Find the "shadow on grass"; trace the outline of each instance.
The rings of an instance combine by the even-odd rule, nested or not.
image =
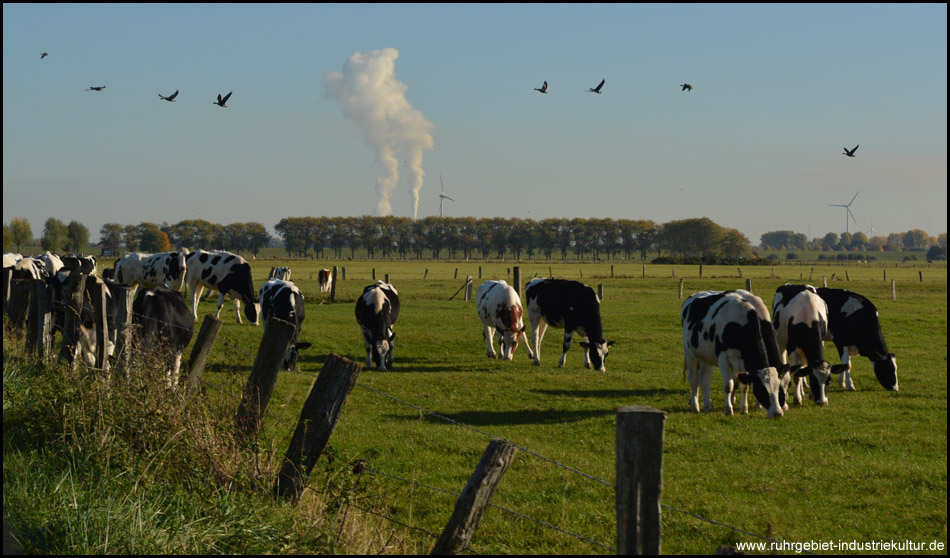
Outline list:
[[[572,423],[599,417],[613,415],[615,411],[611,409],[598,411],[580,410],[553,410],[501,411],[466,411],[454,413],[441,413],[433,410],[438,416],[426,414],[421,419],[436,424],[452,425],[441,417],[470,426],[507,426],[536,424],[555,424]],[[410,415],[387,415],[387,418],[398,420],[419,420],[418,413]]]
[[[533,393],[545,395],[588,398],[627,398],[631,397],[644,398],[654,398],[681,394],[683,390],[675,389],[641,389],[637,390],[529,390]]]

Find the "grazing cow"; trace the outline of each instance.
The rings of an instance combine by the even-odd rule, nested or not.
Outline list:
[[[149,288],[161,285],[171,289],[180,291],[185,280],[186,264],[186,251],[160,253],[152,255],[139,253],[128,253],[122,256],[114,265],[116,281],[135,287]]]
[[[712,411],[710,391],[713,368],[718,365],[722,376],[725,395],[724,413],[728,416],[733,414],[733,396],[734,380],[741,382],[742,392],[740,414],[748,413],[748,388],[750,384],[756,401],[766,409],[770,418],[782,416],[787,408],[785,397],[790,378],[788,365],[781,364],[774,330],[770,320],[768,310],[760,298],[747,291],[739,290],[726,292],[705,291],[694,294],[684,302],[681,312],[684,354],[684,370],[688,371],[691,392],[690,407],[693,412],[699,412],[698,391],[702,387],[704,402],[703,412]]]
[[[295,324],[295,330],[290,347],[285,355],[283,365],[283,370],[294,370],[299,356],[299,351],[310,347],[312,343],[298,342],[298,338],[305,316],[304,297],[301,292],[292,282],[276,278],[272,278],[263,284],[259,291],[259,298],[261,306],[261,318],[265,329],[270,318],[276,318]]]
[[[784,362],[787,353],[789,364],[798,364],[804,367],[795,374],[795,403],[801,405],[804,399],[803,383],[808,376],[812,398],[817,405],[827,405],[828,386],[833,373],[841,373],[841,367],[837,365],[833,367],[824,357],[823,341],[828,331],[828,317],[827,306],[811,285],[797,285],[787,284],[777,288],[773,303],[773,321],[779,350]]]
[[[46,268],[48,277],[52,277],[56,275],[63,266],[62,259],[57,255],[48,251],[43,254],[34,258],[41,261]]]
[[[889,352],[886,346],[880,324],[878,312],[873,303],[863,296],[843,289],[818,288],[817,293],[827,303],[829,312],[829,335],[840,355],[843,369],[840,386],[851,391],[855,390],[851,377],[851,356],[866,356],[873,364],[874,372],[880,384],[886,389],[892,391],[899,391],[895,354]]]
[[[328,269],[321,269],[318,273],[318,278],[321,292],[330,292],[332,287],[333,277],[331,271]]]
[[[79,313],[79,326],[78,330],[81,359],[89,366],[95,366],[97,349],[99,341],[95,325],[95,316],[93,298],[93,290],[95,285],[99,285],[105,294],[107,336],[105,340],[105,352],[107,356],[113,356],[117,338],[117,307],[112,292],[114,283],[93,275],[88,275],[85,283],[82,306]],[[66,305],[64,287],[73,273],[78,273],[78,268],[65,267],[47,282],[52,286],[52,301],[54,320],[57,330],[65,331],[65,309]]]
[[[366,287],[361,297],[357,299],[355,313],[362,332],[367,355],[366,362],[367,366],[376,366],[378,370],[385,371],[393,365],[394,334],[392,327],[396,323],[400,309],[400,304],[397,291],[391,284],[378,280],[377,283]]]
[[[22,255],[18,253],[3,253],[3,268],[13,267],[15,264],[23,259]]]
[[[477,290],[476,296],[477,304],[477,311],[483,325],[483,334],[488,343],[487,356],[491,358],[496,358],[494,347],[495,329],[500,333],[500,351],[502,360],[513,360],[515,351],[518,345],[519,338],[523,338],[530,357],[533,357],[525,332],[526,328],[522,319],[523,311],[520,298],[517,292],[503,280],[497,281],[490,280],[483,283]]]
[[[197,313],[198,302],[204,287],[215,288],[219,291],[216,318],[219,317],[226,295],[233,299],[238,323],[243,323],[240,314],[240,303],[243,299],[245,305],[244,314],[252,324],[259,325],[258,317],[260,312],[260,305],[253,284],[250,265],[241,257],[228,252],[218,251],[210,252],[198,250],[186,255],[186,271],[185,276],[192,299],[192,306],[195,322],[198,318]]]
[[[48,272],[44,262],[36,258],[23,258],[17,261],[11,266],[4,266],[13,268],[13,279],[34,279],[45,280],[52,276]]]
[[[289,267],[284,266],[275,268],[268,279],[278,279],[286,281],[290,281],[291,275],[291,271]]]
[[[532,333],[532,345],[535,365],[540,365],[540,347],[541,341],[548,326],[565,329],[563,351],[558,367],[564,367],[567,353],[571,345],[571,340],[575,330],[586,339],[580,343],[585,351],[585,367],[605,372],[605,359],[614,341],[604,341],[600,309],[600,301],[591,287],[575,281],[555,279],[537,278],[528,283],[525,290]]]
[[[149,347],[166,347],[171,352],[172,360],[171,368],[166,370],[166,380],[169,387],[173,389],[178,387],[182,353],[190,342],[194,333],[194,321],[189,307],[181,293],[160,285],[139,291],[133,301],[133,323],[139,327],[138,335],[142,345]]]

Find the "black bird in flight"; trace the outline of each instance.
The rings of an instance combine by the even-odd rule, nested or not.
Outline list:
[[[164,100],[171,102],[174,102],[179,92],[177,89],[174,93],[166,97],[161,95],[162,94],[158,94],[161,99]]]
[[[44,52],[41,55],[41,59],[43,59],[48,56],[48,53]]]
[[[587,91],[592,92],[599,94],[601,93],[601,89],[605,83],[605,79],[600,82],[600,83],[596,88],[592,88]]]
[[[844,151],[843,155],[845,155],[849,157],[855,157],[854,152],[858,149],[859,145],[857,145],[851,150],[846,149],[848,148],[844,148],[843,147]]]
[[[691,91],[693,87],[689,84],[687,83],[685,83],[680,86],[682,87],[681,91]]]
[[[545,93],[546,95],[547,91],[546,90],[548,86],[547,81],[544,81],[544,82],[541,88],[533,88],[536,90],[542,93]]]
[[[88,88],[87,91],[101,91],[107,87],[105,86],[92,86]]]
[[[229,92],[226,96],[222,97],[219,93],[216,102],[212,103],[217,105],[223,108],[227,108],[226,103],[232,94],[234,92]]]

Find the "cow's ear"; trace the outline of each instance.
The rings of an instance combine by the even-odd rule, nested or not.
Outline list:
[[[810,374],[811,370],[807,368],[802,368],[794,373],[795,378],[802,378],[806,377]]]
[[[606,343],[607,347],[609,347],[613,346],[615,343],[615,341],[613,340],[610,341],[606,341],[608,342]]]
[[[298,350],[304,350],[309,348],[313,345],[312,344],[308,342],[301,342],[296,344],[296,346]]]
[[[840,374],[846,372],[848,369],[848,365],[840,364],[836,364],[838,365],[832,365],[831,369],[831,373],[834,374]]]
[[[745,373],[740,373],[738,376],[739,381],[744,384],[751,384],[753,380],[753,376],[751,374]]]
[[[390,335],[389,340],[391,342],[393,341],[395,337],[395,333],[394,332]]]
[[[589,349],[590,346],[588,342],[582,341],[581,340],[580,344],[583,348],[588,349]]]

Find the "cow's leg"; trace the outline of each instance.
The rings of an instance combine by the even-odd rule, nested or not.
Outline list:
[[[698,370],[700,385],[702,390],[704,402],[703,408],[703,412],[710,412],[713,410],[713,406],[711,398],[711,384],[713,376],[714,367],[701,362],[698,365]]]
[[[200,283],[194,286],[190,286],[190,288],[192,299],[193,314],[196,322],[198,320],[198,316],[197,311],[199,301],[204,287]]]
[[[520,335],[523,341],[525,347],[529,355],[529,358],[534,358],[534,351],[533,351],[526,334],[524,330],[522,330],[519,335]]]
[[[856,391],[852,380],[851,373],[852,365],[850,357],[851,355],[851,347],[845,347],[841,348],[841,364],[846,367],[840,376],[840,386],[850,391]]]
[[[536,324],[533,324],[532,333],[532,342],[534,349],[534,354],[533,356],[535,365],[541,365],[540,356],[540,345],[548,325],[544,321],[539,319]]]
[[[795,385],[794,402],[797,405],[803,405],[804,397],[805,377],[792,377]],[[795,365],[801,365],[802,360],[797,350],[791,356],[788,364]]]
[[[233,299],[237,320],[238,323],[243,325],[243,322],[241,317],[240,306],[240,299],[236,297],[233,298]]]
[[[700,411],[699,404],[699,392],[701,380],[700,365],[698,361],[686,357],[683,362],[687,372],[690,388],[690,411],[697,413]]]
[[[583,340],[584,342],[588,343],[588,347],[584,349],[584,360],[585,368],[591,369],[591,364],[589,350],[590,352],[589,342],[589,338],[585,336]]]
[[[483,334],[487,342],[487,356],[490,358],[496,358],[496,353],[494,349],[494,339],[495,329],[492,327],[487,325],[483,325]]]
[[[220,319],[220,313],[222,308],[225,301],[225,295],[223,292],[219,292],[218,300],[215,317],[216,319]]]
[[[565,328],[564,340],[563,345],[563,351],[558,366],[562,368],[565,366],[566,359],[566,355],[571,345],[571,341],[574,331],[567,328]],[[588,363],[588,369],[589,367],[589,361]]]
[[[739,410],[740,414],[748,414],[748,399],[749,385],[741,382],[736,385],[741,393],[741,397],[739,406]]]
[[[182,355],[181,351],[175,355],[172,366],[172,369],[166,372],[166,379],[168,383],[168,387],[173,390],[177,389],[179,381],[179,375]]]
[[[734,385],[732,369],[727,358],[723,355],[718,360],[718,364],[722,378],[724,395],[725,395],[724,414],[728,416],[733,415],[733,389]]]

